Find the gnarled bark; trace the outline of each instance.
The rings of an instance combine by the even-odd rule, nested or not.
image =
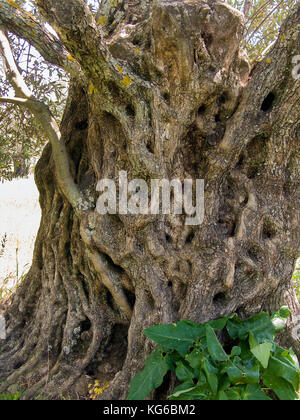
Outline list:
[[[112,382],[102,398],[119,399],[126,398],[130,379],[141,367],[153,345],[141,332],[146,326],[187,318],[201,323],[236,312],[243,317],[262,310],[274,310],[287,303],[296,317],[300,310],[291,286],[291,277],[299,250],[299,210],[295,207],[299,196],[299,164],[298,160],[300,100],[299,83],[292,78],[292,58],[299,44],[300,7],[296,8],[282,28],[282,35],[270,53],[268,63],[260,62],[251,73],[247,57],[240,47],[244,17],[226,4],[218,1],[164,1],[120,2],[116,11],[99,11],[98,17],[104,26],[100,29],[82,0],[58,1],[38,0],[44,15],[55,28],[65,46],[77,60],[84,74],[73,79],[61,128],[62,138],[67,148],[72,177],[89,205],[78,212],[59,188],[51,147],[47,146],[36,170],[36,180],[40,193],[43,215],[30,272],[5,310],[8,329],[7,341],[1,342],[0,375],[6,381],[0,390],[21,380],[29,385],[24,398],[30,398],[42,392],[53,397],[68,391],[84,372]],[[205,179],[205,220],[201,226],[185,226],[185,215],[136,216],[112,215],[100,216],[95,208],[97,198],[96,183],[103,178],[117,179],[120,170],[127,170],[130,178]],[[287,329],[281,339],[300,355],[300,346]],[[111,20],[114,13],[123,19]]]

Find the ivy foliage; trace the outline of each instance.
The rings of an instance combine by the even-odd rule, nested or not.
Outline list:
[[[288,350],[280,347],[275,343],[275,336],[284,329],[291,312],[287,307],[283,307],[271,316],[267,313],[261,312],[245,320],[240,319],[236,314],[204,324],[198,324],[188,320],[180,321],[174,324],[153,326],[144,331],[145,335],[158,344],[154,351],[147,359],[144,369],[134,377],[131,382],[128,400],[143,400],[154,390],[161,386],[168,371],[175,372],[178,381],[178,385],[169,399],[176,400],[297,400],[300,383],[300,373],[298,361],[292,349]],[[218,338],[221,334],[232,344],[224,348]]]

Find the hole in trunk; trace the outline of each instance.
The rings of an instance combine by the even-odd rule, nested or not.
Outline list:
[[[126,289],[124,289],[124,292],[127,298],[129,304],[132,309],[134,308],[136,300],[136,298],[135,294]]]
[[[22,367],[23,363],[19,362],[13,365],[15,366],[14,367],[13,366],[14,370],[17,370]]]
[[[135,117],[135,111],[134,107],[130,104],[128,106],[127,104],[126,111],[127,115],[133,118]]]
[[[81,332],[89,331],[91,328],[91,323],[89,319],[87,318],[85,318],[87,319],[80,323]]]
[[[209,48],[213,41],[213,38],[211,34],[202,33],[201,36],[203,39],[207,49],[208,48]]]
[[[191,244],[195,237],[195,232],[191,232],[187,237],[186,240],[186,244]]]
[[[217,305],[219,304],[223,304],[226,300],[226,296],[225,293],[221,292],[221,293],[216,294],[213,299],[213,303]]]
[[[169,103],[170,101],[170,97],[169,93],[165,92],[163,95],[163,97],[165,101],[165,102]]]
[[[276,98],[274,93],[272,92],[267,95],[267,96],[264,100],[261,106],[261,110],[264,112],[270,112],[272,110],[275,99]]]
[[[228,99],[228,96],[226,92],[225,92],[221,95],[220,96],[218,100],[219,104],[221,105],[226,103]]]
[[[274,223],[273,223],[269,220],[267,220],[264,222],[262,236],[263,234],[263,239],[271,239],[275,237],[277,233],[277,229]]]
[[[206,106],[205,105],[201,105],[203,106],[200,106],[198,110],[198,114],[199,116],[204,114],[206,110]]]
[[[75,126],[76,130],[83,131],[87,129],[88,127],[88,120],[86,119],[76,123]]]
[[[172,243],[172,239],[170,235],[168,234],[166,234],[166,242],[168,243]]]

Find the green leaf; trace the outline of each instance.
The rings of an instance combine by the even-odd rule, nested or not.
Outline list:
[[[274,376],[268,373],[266,373],[263,378],[263,382],[265,386],[274,391],[277,396],[280,400],[298,400],[299,398],[298,394],[295,392],[292,385],[284,379],[277,377]]]
[[[217,398],[218,401],[228,401],[229,399],[226,393],[226,392],[223,391],[219,391]]]
[[[236,346],[234,347],[233,347],[231,352],[230,357],[240,356],[242,352],[242,351],[241,347],[237,346]]]
[[[278,333],[282,331],[285,327],[288,319],[290,317],[291,313],[288,307],[282,307],[279,311],[274,313],[272,317],[272,323],[275,329],[276,333]]]
[[[257,341],[260,344],[267,341],[272,342],[274,339],[276,332],[275,327],[271,321],[270,315],[264,312],[259,313],[243,321],[236,316],[229,320],[227,324],[227,329],[229,334],[231,338],[235,339],[246,340],[251,332],[253,336]]]
[[[270,400],[266,395],[261,388],[262,387],[258,384],[249,384],[251,385],[247,385],[241,395],[242,395],[242,400],[247,401],[257,401],[264,400],[262,401]]]
[[[236,384],[242,383],[245,384],[254,384],[259,382],[260,373],[259,364],[253,359],[249,361],[243,361],[239,358],[235,358],[234,361],[229,361],[224,371],[227,373],[231,383]]]
[[[213,359],[221,362],[226,361],[230,358],[228,356],[225,352],[222,346],[217,338],[215,333],[213,329],[209,326],[206,326],[206,336],[208,348],[209,353]]]
[[[181,396],[183,394],[191,391],[196,388],[195,384],[192,381],[188,381],[184,383],[175,388],[173,393],[169,398],[173,397],[177,398]]]
[[[268,374],[273,376],[274,377],[279,377],[284,379],[291,384],[296,392],[298,392],[300,384],[299,383],[299,371],[292,367],[288,364],[272,356],[270,360],[267,372]]]
[[[263,400],[269,400],[269,399],[258,384],[252,384],[248,385],[242,385],[233,387],[229,390],[226,393],[227,399],[232,400],[252,401]]]
[[[219,385],[217,373],[218,373],[218,370],[214,370],[210,364],[208,360],[206,360],[203,367],[209,384],[213,393],[213,394],[217,394],[218,390],[218,385]]]
[[[198,348],[194,348],[193,351],[185,356],[185,359],[190,365],[193,369],[201,369],[203,361],[205,360],[207,356],[207,352],[202,351]]]
[[[268,366],[271,353],[271,352],[273,345],[272,343],[264,343],[252,348],[251,351],[251,352],[261,364],[264,368],[265,369],[267,369]]]
[[[176,365],[176,375],[179,380],[183,382],[194,379],[196,376],[196,372],[188,365],[182,361],[179,361]]]
[[[176,350],[183,355],[187,352],[188,348],[194,345],[201,335],[201,331],[203,331],[203,328],[198,328],[189,324],[185,321],[181,321],[175,324],[161,325],[154,326],[144,330],[145,335],[154,341],[170,349]]]
[[[221,377],[219,380],[219,391],[225,391],[230,387],[231,383],[229,378],[227,374],[226,374],[222,376]]]
[[[164,377],[169,370],[168,365],[166,358],[162,355],[161,348],[158,347],[148,358],[145,365],[145,368],[132,379],[130,386],[130,391],[127,400],[144,400],[149,393],[153,390],[157,388],[162,384]]]
[[[203,325],[207,325],[211,327],[215,330],[216,330],[220,331],[224,329],[229,319],[230,319],[234,316],[232,315],[227,317],[226,317],[211,321]]]
[[[205,386],[197,386],[188,391],[187,389],[187,392],[182,393],[177,397],[173,394],[170,398],[170,400],[208,400],[209,398],[209,391],[207,387]]]

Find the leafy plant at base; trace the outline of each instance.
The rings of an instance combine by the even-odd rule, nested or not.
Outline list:
[[[204,324],[199,324],[186,320],[167,325],[158,325],[144,330],[145,336],[159,344],[147,360],[144,369],[132,380],[127,400],[143,400],[154,390],[162,385],[165,375],[170,371],[175,372],[177,378],[180,383],[169,398],[173,400],[270,400],[276,398],[282,400],[297,400],[300,383],[300,373],[298,361],[292,349],[287,350],[280,347],[274,342],[276,334],[283,330],[290,315],[288,307],[283,307],[271,316],[267,313],[261,312],[245,320],[241,320],[236,314]],[[226,353],[217,336],[222,331],[227,334],[235,344],[231,349],[230,354]]]
[[[6,393],[0,394],[0,401],[18,400],[20,400],[21,396],[21,394],[22,393],[18,392],[14,394],[10,394]]]

